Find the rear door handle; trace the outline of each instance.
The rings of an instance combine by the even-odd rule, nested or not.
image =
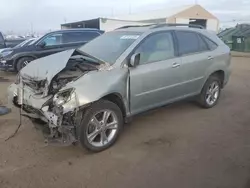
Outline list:
[[[175,62],[172,64],[172,68],[175,68],[180,67],[180,64],[179,64]]]
[[[209,57],[206,59],[211,60],[214,58],[212,56],[207,56]]]

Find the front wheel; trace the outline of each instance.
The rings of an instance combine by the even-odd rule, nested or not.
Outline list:
[[[123,125],[123,116],[121,111],[119,107],[115,104],[109,101],[101,100],[92,104],[84,113],[81,123],[79,131],[79,139],[82,146],[94,152],[99,152],[104,150],[108,148],[115,143],[122,129]]]
[[[211,108],[217,104],[220,96],[221,90],[221,80],[216,76],[213,76],[209,77],[204,86],[198,99],[199,104],[204,108]]]

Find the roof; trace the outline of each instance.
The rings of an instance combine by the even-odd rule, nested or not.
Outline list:
[[[238,31],[238,32],[233,34],[233,37],[246,37],[250,36],[250,28],[246,28],[246,29]]]
[[[250,33],[250,25],[244,24],[240,24],[235,27],[229,28],[224,30],[217,35],[222,38],[224,40],[231,40],[232,38],[232,36],[243,37],[248,36],[250,35],[249,31]]]
[[[104,32],[104,31],[94,28],[74,28],[70,29],[65,29],[53,31],[50,33],[57,32],[72,31],[99,31]]]
[[[77,24],[87,21],[95,21],[100,19],[98,18],[94,18],[96,19],[92,19],[84,20],[80,21],[72,22],[61,24],[61,26],[67,26],[71,24]]]
[[[218,34],[219,37],[222,37],[226,35],[235,29],[236,28],[225,28],[227,29],[223,30],[219,33]]]
[[[111,20],[118,21],[129,22],[133,22],[138,23],[138,21],[125,20],[113,18],[104,17],[101,17],[93,19],[84,20],[73,22],[72,22],[61,24],[61,26],[67,26],[71,24],[80,24],[84,22],[98,21],[101,20]]]
[[[177,29],[182,29],[186,30],[186,29],[195,31],[199,30],[200,31],[205,29],[190,27],[184,27],[189,25],[188,24],[151,24],[147,25],[143,25],[131,26],[126,26],[119,28],[118,28],[115,30],[121,31],[125,31],[140,32],[153,31],[156,29],[159,30],[169,30],[173,29],[174,26],[176,30]],[[207,32],[211,32],[207,30],[206,30]]]
[[[118,19],[127,20],[135,21],[144,20],[158,19],[163,18],[167,18],[179,13],[183,11],[193,7],[197,5],[186,5],[184,6],[174,7],[170,7],[163,9],[156,10],[145,12],[140,13],[136,14],[132,14],[120,16],[115,17]]]

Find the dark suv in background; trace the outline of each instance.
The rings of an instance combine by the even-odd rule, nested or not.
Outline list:
[[[3,51],[0,55],[0,70],[7,71],[13,71],[18,72],[25,66],[30,62],[36,59],[69,49],[76,48],[86,43],[105,32],[100,30],[94,29],[89,29],[85,28],[83,29],[77,29],[61,30],[48,33],[42,37],[34,41],[27,46],[19,47],[15,47],[11,49]]]

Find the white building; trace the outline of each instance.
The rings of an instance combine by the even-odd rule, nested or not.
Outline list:
[[[118,16],[114,18],[99,18],[91,20],[86,20],[78,22],[63,24],[61,26],[62,29],[75,28],[95,28],[107,31],[113,30],[120,27],[127,25],[138,25],[156,23],[175,23],[192,24],[196,24],[201,25],[210,30],[217,32],[219,28],[219,21],[216,17],[199,5],[190,5],[184,6],[179,7],[162,9],[135,14],[124,15],[122,16]]]

